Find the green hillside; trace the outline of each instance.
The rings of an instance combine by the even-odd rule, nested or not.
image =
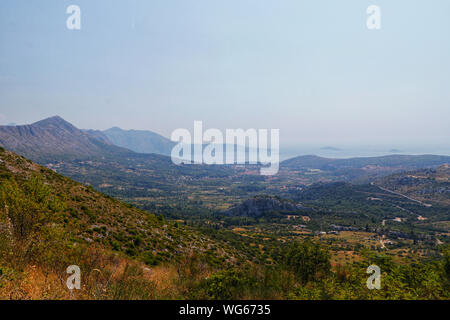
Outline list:
[[[211,268],[220,267],[235,263],[239,257],[229,252],[235,252],[226,245],[212,240],[189,227],[177,222],[165,220],[162,216],[156,216],[123,203],[32,162],[2,148],[0,152],[0,245],[0,293],[5,280],[25,277],[31,265],[51,273],[62,274],[68,265],[83,265],[91,269],[99,268],[107,259],[121,259],[127,263],[143,264],[152,267],[160,265],[177,265],[192,254],[199,256]],[[98,264],[94,261],[97,254],[99,258]]]
[[[1,148],[0,159],[0,299],[448,299],[449,263],[448,249],[441,247],[441,253],[428,261],[421,259],[412,264],[396,263],[390,257],[339,237],[331,252],[329,244],[310,235],[303,236],[294,232],[293,226],[268,223],[237,229],[204,222],[204,226],[188,227],[181,221],[169,221],[116,200]],[[375,262],[383,271],[383,290],[369,291],[365,284],[367,266]],[[82,271],[82,288],[71,293],[65,285],[66,267],[77,264]],[[355,261],[339,262],[339,252],[354,246],[353,251],[359,258]]]

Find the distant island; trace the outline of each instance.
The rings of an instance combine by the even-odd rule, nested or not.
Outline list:
[[[400,153],[403,151],[398,149],[397,149],[393,148],[395,149],[390,149],[389,152],[394,153]]]
[[[335,147],[329,146],[324,146],[326,147],[322,147],[321,150],[336,151],[341,151],[341,149]]]

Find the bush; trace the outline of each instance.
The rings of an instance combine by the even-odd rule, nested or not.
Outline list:
[[[317,243],[312,243],[308,241],[300,243],[295,241],[283,256],[283,261],[287,269],[293,272],[301,283],[305,284],[309,281],[316,280],[328,275],[331,269],[330,258],[330,254],[328,250]]]
[[[242,270],[230,269],[232,270],[226,270],[220,271],[212,275],[205,283],[206,287],[207,287],[206,292],[209,299],[221,300],[238,299],[242,299],[242,295],[252,289],[256,282],[255,280],[250,278],[247,273]]]

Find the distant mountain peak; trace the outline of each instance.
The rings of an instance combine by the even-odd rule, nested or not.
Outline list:
[[[36,122],[32,124],[31,125],[31,126],[48,127],[64,127],[74,129],[76,129],[76,127],[72,125],[72,124],[65,120],[61,117],[57,115]]]
[[[57,123],[61,123],[68,122],[58,115],[54,115],[56,116],[49,117],[36,122],[34,123],[43,123],[48,122]]]

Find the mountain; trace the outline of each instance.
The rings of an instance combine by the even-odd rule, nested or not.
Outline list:
[[[123,130],[117,127],[114,127],[101,132],[110,142],[118,146],[129,149],[138,153],[153,153],[166,155],[170,155],[173,147],[175,143],[168,139],[158,134],[151,131],[137,130]]]
[[[61,160],[86,159],[91,158],[123,156],[132,153],[132,151],[106,143],[85,132],[81,131],[71,124],[58,116],[54,116],[34,123],[29,125],[13,126],[0,126],[0,146],[40,163],[46,163]]]
[[[89,129],[87,130],[82,130],[87,133],[98,140],[99,140],[109,145],[114,145],[114,143],[102,132],[104,131],[96,130]]]

